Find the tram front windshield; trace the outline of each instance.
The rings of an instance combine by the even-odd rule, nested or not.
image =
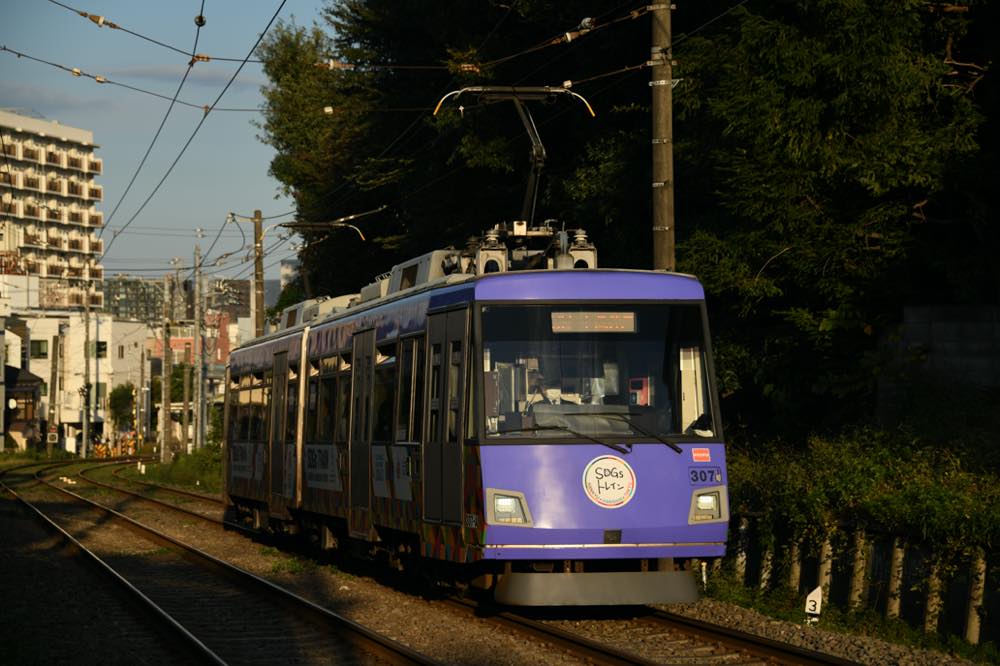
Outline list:
[[[483,398],[486,436],[499,439],[657,436],[713,437],[716,429],[709,390],[705,338],[700,304],[640,304],[619,305],[483,305],[482,310]]]

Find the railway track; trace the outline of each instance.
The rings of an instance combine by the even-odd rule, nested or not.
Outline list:
[[[746,666],[753,664],[774,664],[808,666],[848,666],[856,663],[832,655],[803,649],[727,628],[695,620],[652,608],[640,619],[655,628],[655,656],[642,654],[595,641],[512,609],[489,606],[462,599],[449,599],[443,602],[457,610],[485,619],[534,639],[548,642],[589,663],[614,665],[687,664],[728,664]]]
[[[4,487],[33,515],[57,532],[115,584],[128,592],[160,626],[172,632],[203,663],[269,664],[274,663],[380,663],[431,664],[433,660],[275,585],[86,498],[43,477],[51,468],[44,468],[36,476],[47,488],[35,492],[56,492],[73,499],[81,509],[70,511],[56,507],[46,511],[8,486]],[[120,532],[123,527],[141,536],[141,540],[122,539]],[[83,512],[101,514],[99,519],[84,517]]]
[[[221,500],[156,484],[129,479],[122,479],[118,473],[124,468],[120,467],[112,472],[115,478],[127,483],[134,483],[157,492],[162,491],[167,494],[176,495],[184,500],[184,504],[164,500],[146,493],[132,491],[117,485],[107,483],[94,478],[91,474],[105,466],[101,466],[80,470],[79,476],[91,484],[121,494],[138,499],[175,512],[220,526],[224,525]],[[200,510],[189,509],[192,499],[207,506]],[[237,525],[230,526],[239,529]]]
[[[697,620],[658,609],[651,609],[652,613],[644,619],[669,635],[663,637],[681,649],[695,641],[707,644],[707,649],[701,648],[702,654],[716,658],[732,653],[749,656],[764,663],[771,663],[804,666],[855,666],[855,662],[824,653],[801,648],[733,629]]]
[[[856,663],[838,657],[797,647],[657,609],[647,609],[639,619],[652,627],[656,642],[655,657],[646,656],[612,646],[557,627],[551,623],[531,618],[513,609],[480,605],[468,600],[454,598],[440,601],[454,610],[498,625],[513,633],[547,643],[585,662],[596,664],[783,664],[842,666]],[[221,526],[224,521],[149,496],[95,480],[86,470],[79,475],[91,482]],[[121,479],[128,483],[135,483],[158,492],[163,491],[189,500],[194,499],[209,505],[223,505],[219,499],[134,479]],[[113,473],[116,478],[121,478],[118,469]]]

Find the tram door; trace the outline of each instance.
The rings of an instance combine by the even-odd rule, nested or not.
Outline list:
[[[370,410],[374,360],[374,350],[375,330],[368,330],[355,335],[353,339],[353,379],[351,425],[351,435],[349,445],[350,471],[350,532],[353,537],[368,538],[371,527],[370,504],[370,459],[372,428]]]
[[[463,451],[464,413],[463,406],[468,310],[464,308],[428,316],[428,392],[427,435],[424,454],[423,507],[425,520],[453,524],[462,523],[463,501]]]

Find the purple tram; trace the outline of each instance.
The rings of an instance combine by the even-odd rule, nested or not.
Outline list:
[[[321,547],[381,557],[397,569],[418,568],[492,590],[499,602],[522,605],[634,604],[692,600],[698,595],[689,560],[723,556],[729,516],[725,454],[716,400],[703,290],[695,277],[665,272],[596,269],[596,251],[581,230],[574,234],[516,224],[511,231],[499,225],[471,250],[440,250],[400,265],[358,294],[300,304],[283,312],[281,328],[234,351],[230,358],[225,426],[226,494],[230,516],[260,529],[307,534]]]

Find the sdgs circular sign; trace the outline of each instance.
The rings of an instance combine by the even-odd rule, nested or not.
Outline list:
[[[630,501],[634,495],[636,487],[636,478],[633,470],[625,460],[613,455],[607,455],[593,459],[586,467],[582,479],[584,488],[588,498],[597,505],[603,508],[613,509],[622,507]]]

